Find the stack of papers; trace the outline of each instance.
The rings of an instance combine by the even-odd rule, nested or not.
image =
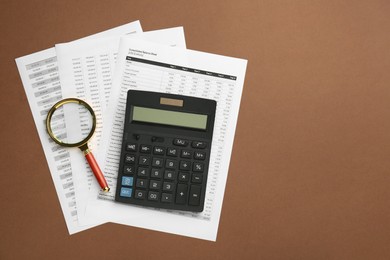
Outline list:
[[[216,238],[239,108],[242,92],[247,61],[242,59],[233,58],[186,49],[183,27],[143,32],[139,20],[73,42],[58,44],[55,47],[15,59],[19,71],[61,206],[69,233],[73,234],[107,222],[112,222],[214,241]],[[121,204],[114,201],[115,191],[121,145],[127,91],[128,89],[162,92],[217,100],[217,108],[209,170],[204,212],[198,213],[157,209]],[[96,114],[98,125],[94,136],[89,144],[91,149],[97,156],[97,160],[111,189],[110,193],[103,193],[84,158],[78,148],[64,148],[54,143],[46,132],[45,121],[48,111],[57,101],[68,97],[75,97],[87,101],[93,108]],[[190,72],[184,68],[191,68],[199,73]],[[230,77],[215,77],[219,74]]]

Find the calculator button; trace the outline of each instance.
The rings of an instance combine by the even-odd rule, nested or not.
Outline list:
[[[122,186],[133,186],[133,177],[123,176],[122,179]]]
[[[188,185],[186,184],[179,184],[177,185],[176,198],[176,203],[179,204],[185,204],[187,199]]]
[[[121,187],[120,194],[121,197],[126,197],[131,198],[132,192],[132,188],[129,188]]]
[[[144,190],[136,190],[135,193],[134,197],[137,199],[145,199],[146,195],[146,191]]]
[[[170,170],[166,170],[164,174],[164,179],[169,180],[174,180],[175,178],[175,172]]]
[[[139,159],[139,165],[150,165],[150,157],[146,156],[140,156]]]
[[[194,162],[193,165],[193,171],[196,172],[203,172],[204,170],[204,164],[199,162]]]
[[[162,167],[163,163],[163,159],[161,158],[153,158],[152,161],[152,166],[155,167]]]
[[[167,159],[166,162],[165,167],[171,169],[176,169],[177,167],[177,161],[175,160]]]
[[[140,152],[143,153],[151,153],[151,146],[149,145],[141,145],[140,148]]]
[[[127,154],[125,156],[125,163],[130,164],[136,163],[135,162],[135,157],[136,159],[135,155]]]
[[[172,192],[173,190],[173,186],[174,184],[170,182],[164,182],[163,185],[163,191],[165,191]]]
[[[177,149],[175,148],[167,148],[167,155],[170,156],[176,157],[177,155]]]
[[[159,194],[160,196],[159,192],[151,191],[149,191],[148,196],[148,200],[154,201],[158,201],[159,199]]]
[[[189,161],[180,161],[180,165],[179,169],[182,170],[190,170],[191,166],[191,162]]]
[[[163,155],[165,151],[165,148],[157,146],[155,146],[153,150],[153,153],[157,155]]]
[[[150,189],[159,190],[161,187],[161,181],[151,180],[150,179],[150,183],[149,187]]]
[[[206,156],[206,153],[205,152],[197,151],[194,153],[194,159],[200,160],[204,160]]]
[[[135,170],[135,167],[132,165],[125,165],[124,167],[123,174],[131,175],[134,174]]]
[[[193,148],[202,149],[206,148],[207,144],[206,142],[198,141],[193,141],[191,145]]]
[[[135,152],[137,148],[137,144],[133,143],[127,143],[126,146],[126,151]]]
[[[141,177],[148,177],[149,173],[149,168],[142,167],[138,167],[137,175]]]
[[[162,193],[161,202],[170,203],[173,201],[173,197],[172,194],[164,193]]]
[[[136,183],[136,187],[139,188],[147,188],[148,186],[148,180],[144,179],[137,179]]]
[[[188,182],[189,178],[189,173],[187,172],[180,172],[179,175],[178,180],[182,182]]]
[[[188,204],[194,206],[198,206],[200,204],[201,186],[195,185],[191,185],[189,195],[189,200]]]
[[[152,167],[151,174],[151,178],[157,178],[161,179],[162,177],[162,169],[153,169]]]
[[[186,158],[190,159],[192,156],[192,151],[186,150],[181,150],[181,156],[182,158]]]
[[[177,138],[173,140],[173,144],[177,146],[182,146],[184,147],[188,145],[188,141],[180,138]]]
[[[200,174],[198,174],[194,173],[193,175],[192,173],[192,177],[191,182],[194,183],[200,183],[198,184],[202,183],[202,177],[204,177]]]

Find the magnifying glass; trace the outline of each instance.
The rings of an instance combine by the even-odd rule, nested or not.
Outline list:
[[[88,142],[93,135],[96,128],[96,116],[91,106],[81,99],[73,98],[66,98],[54,104],[47,114],[46,123],[47,132],[54,142],[65,147],[78,147],[83,153],[99,184],[103,191],[107,192],[110,190],[104,177],[104,176],[88,146]]]

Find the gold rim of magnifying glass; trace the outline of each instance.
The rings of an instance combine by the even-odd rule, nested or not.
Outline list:
[[[53,106],[49,111],[47,115],[46,122],[46,128],[49,135],[56,143],[62,146],[69,147],[79,147],[87,143],[89,140],[93,135],[96,128],[96,117],[94,112],[92,108],[89,104],[82,100],[77,98],[67,98],[62,100],[61,100],[55,104]],[[93,120],[92,124],[92,128],[89,134],[86,138],[79,142],[75,143],[66,143],[57,138],[54,134],[51,128],[50,122],[53,115],[56,110],[60,107],[68,103],[74,103],[82,105],[89,111],[91,115]]]

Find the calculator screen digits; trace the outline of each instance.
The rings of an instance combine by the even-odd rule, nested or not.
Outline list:
[[[173,111],[158,109],[134,106],[132,108],[132,121],[160,124],[175,126],[185,127],[205,130],[207,125],[207,115],[198,114],[183,112]]]

